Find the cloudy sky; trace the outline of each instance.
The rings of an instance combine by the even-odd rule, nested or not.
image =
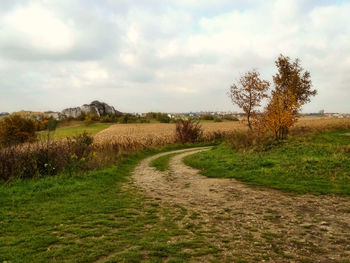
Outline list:
[[[323,109],[328,112],[350,112],[350,1],[320,0],[128,0],[0,0],[0,111],[35,110],[61,110],[66,107],[84,104],[96,99],[112,104],[119,110],[129,112],[163,111],[174,112],[205,110],[235,110],[226,94],[233,81],[246,71],[256,67],[265,79],[271,80],[275,70],[274,62],[280,53],[302,60],[302,66],[310,71],[314,86],[319,94],[304,108],[304,112],[314,112]]]

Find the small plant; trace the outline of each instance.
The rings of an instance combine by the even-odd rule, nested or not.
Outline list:
[[[201,141],[200,140],[203,135],[203,131],[201,126],[199,122],[192,119],[187,119],[189,120],[179,120],[179,121],[176,125],[176,140],[182,143],[193,142]]]

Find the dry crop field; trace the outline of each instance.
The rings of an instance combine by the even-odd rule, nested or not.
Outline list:
[[[115,124],[95,135],[95,142],[105,142],[107,141],[114,142],[135,141],[141,143],[147,141],[151,145],[157,144],[162,145],[176,142],[175,141],[174,134],[175,128],[175,124],[154,123],[150,124]],[[345,126],[343,124],[350,124],[350,119],[341,119],[326,117],[303,117],[299,119],[294,128],[295,129],[306,127],[313,130],[327,130]],[[246,130],[247,126],[243,120],[235,122],[201,123],[204,131],[204,136],[209,136],[216,132],[226,133],[236,130]]]
[[[116,141],[135,140],[139,142],[152,141],[152,144],[167,144],[175,142],[175,124],[152,123],[150,124],[115,124],[104,130],[95,135],[95,142]],[[245,129],[245,124],[242,122],[222,122],[220,123],[203,123],[202,125],[204,132],[204,136],[208,136],[215,132],[228,132],[232,131],[236,129]]]

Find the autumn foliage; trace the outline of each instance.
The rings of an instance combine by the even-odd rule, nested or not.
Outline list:
[[[290,128],[297,120],[301,107],[305,104],[310,101],[310,97],[317,94],[317,90],[312,90],[312,85],[310,73],[302,68],[300,64],[300,60],[296,59],[293,61],[288,57],[280,55],[275,63],[278,70],[277,74],[273,76],[274,88],[269,102],[263,115],[265,126],[272,131],[277,139],[285,139],[289,132]]]
[[[254,70],[252,70],[243,75],[238,81],[231,86],[228,94],[234,104],[236,104],[245,112],[248,124],[249,129],[252,130],[252,123],[251,119],[255,117],[257,113],[257,108],[261,106],[260,104],[263,98],[267,98],[267,92],[269,88],[270,84],[268,81],[262,80],[260,78],[260,73]]]
[[[0,125],[0,147],[10,146],[26,142],[32,142],[36,140],[36,127],[35,122],[29,119],[24,118],[18,115],[11,115],[1,120]]]
[[[262,124],[268,129],[274,133],[276,139],[283,139],[287,136],[289,129],[297,120],[298,114],[297,115],[299,105],[294,94],[289,91],[285,93],[275,93],[271,98],[269,103],[266,108],[266,111],[262,114],[263,120]]]
[[[297,120],[301,107],[305,104],[310,101],[311,96],[315,96],[318,92],[312,89],[312,85],[310,73],[302,68],[299,59],[292,60],[288,57],[280,55],[275,63],[278,71],[273,77],[274,88],[271,92],[271,97],[266,95],[270,86],[269,81],[261,80],[257,71],[251,71],[242,76],[237,83],[231,86],[229,94],[233,103],[238,105],[246,114],[249,128],[252,132],[254,126],[255,130],[259,132],[263,132],[268,130],[272,132],[277,140],[285,139],[289,132],[290,128]],[[256,108],[259,107],[263,98],[269,98],[266,108],[263,112],[258,112]]]

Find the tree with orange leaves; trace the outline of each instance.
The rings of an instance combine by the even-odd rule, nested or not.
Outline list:
[[[248,124],[249,129],[252,130],[252,118],[256,115],[257,111],[257,107],[260,107],[262,99],[267,98],[267,92],[269,88],[270,82],[260,79],[260,73],[255,70],[251,70],[246,73],[235,83],[230,87],[228,94],[232,101],[232,103],[237,105],[245,112]]]
[[[290,127],[296,122],[301,106],[310,101],[310,97],[316,95],[317,91],[311,89],[312,85],[310,73],[304,70],[300,65],[300,60],[298,59],[292,62],[290,58],[280,55],[275,63],[278,69],[278,73],[273,78],[275,89],[272,91],[272,95],[269,102],[263,117],[263,124],[274,132],[276,139],[284,139],[287,137]]]
[[[289,91],[285,93],[277,92],[273,94],[268,105],[267,105],[265,113],[263,115],[263,123],[267,129],[272,130],[277,140],[285,139],[288,133],[290,127],[297,121],[299,104],[297,103],[296,96],[291,92]]]

